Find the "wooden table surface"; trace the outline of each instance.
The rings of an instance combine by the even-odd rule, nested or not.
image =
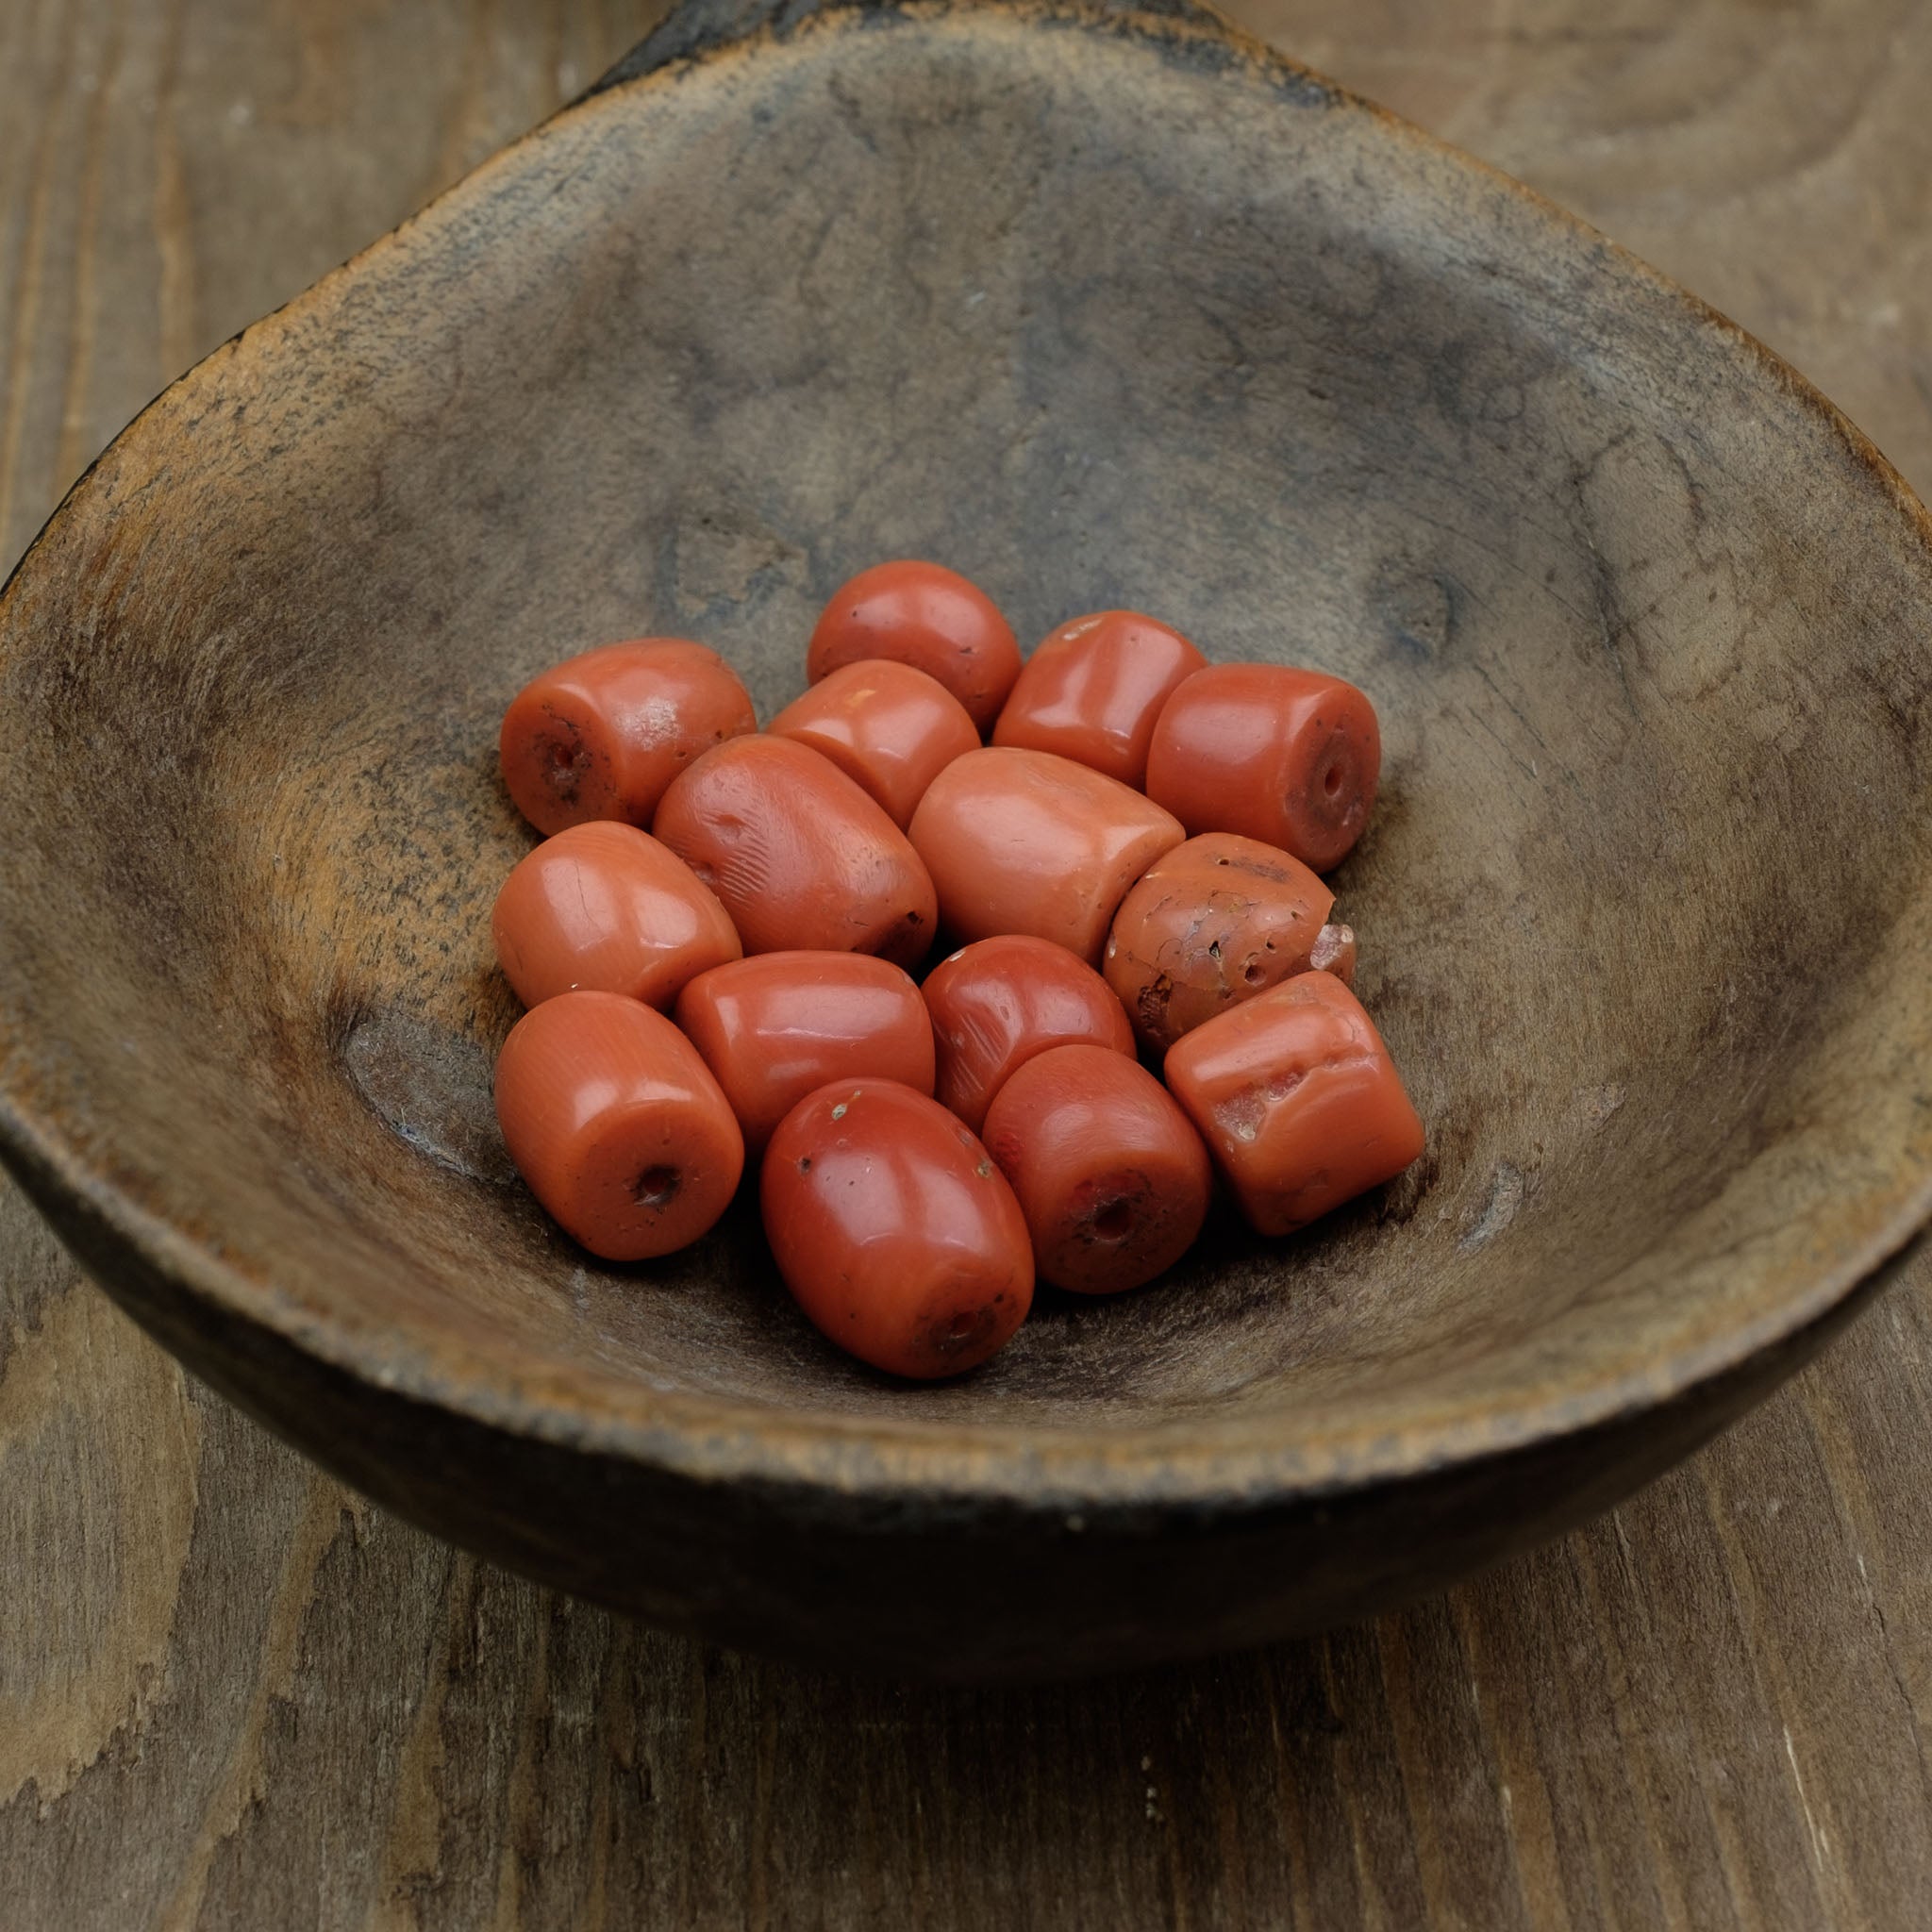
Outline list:
[[[1192,1927],[1932,1926],[1932,1265],[1879,1304],[1821,1364],[1697,1458],[1586,1531],[1400,1616],[1263,1654],[1077,1688],[941,1692],[823,1679],[651,1633],[493,1571],[372,1509],[196,1386],[90,1288],[9,1191],[0,1208],[0,1932],[142,1926]],[[0,0],[0,567],[9,565],[85,461],[163,381],[359,245],[584,83],[652,23],[663,0]],[[1923,490],[1932,486],[1932,14],[1916,0],[1240,0],[1242,20],[1312,62],[1569,203],[1757,330],[1839,400]]]

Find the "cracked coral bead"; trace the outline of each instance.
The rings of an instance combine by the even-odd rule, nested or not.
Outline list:
[[[1335,896],[1309,868],[1280,849],[1232,834],[1210,834],[1189,840],[1159,858],[1128,892],[1113,921],[1103,960],[1107,981],[1130,1016],[1141,1041],[1157,1057],[1191,1029],[1309,967]]]
[[[1330,972],[1303,974],[1188,1033],[1168,1052],[1164,1071],[1169,1088],[1202,1135],[1249,1222],[1264,1235],[1286,1235],[1403,1171],[1423,1152],[1424,1129],[1386,1046],[1352,991]]]

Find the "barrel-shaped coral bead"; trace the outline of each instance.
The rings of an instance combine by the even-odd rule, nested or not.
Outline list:
[[[816,625],[808,648],[807,675],[814,683],[841,667],[861,659],[891,658],[931,675],[961,703],[981,733],[991,727],[1021,670],[1021,657],[1011,627],[989,596],[963,575],[932,562],[903,558],[875,565],[850,579],[829,599]]]
[[[781,1120],[801,1099],[828,1082],[864,1076],[888,1078],[930,1095],[936,1079],[933,1031],[920,989],[903,970],[888,961],[858,953],[791,951],[764,954],[724,964],[690,981],[678,998],[675,1017],[720,1082],[754,1154],[761,1151]]]
[[[1186,1034],[1167,1054],[1164,1070],[1168,1086],[1203,1136],[1250,1222],[1264,1235],[1288,1234],[1407,1168],[1424,1149],[1424,1129],[1386,1046],[1351,990],[1334,974],[1318,970],[1301,975]]]
[[[1069,621],[1048,635],[1028,658],[996,724],[992,743],[1050,752],[1066,757],[1139,789],[1144,782],[1148,752],[1157,720],[1168,698],[1186,677],[1206,667],[1207,659],[1186,637],[1150,617],[1129,610],[1108,610]]]
[[[986,1360],[1010,1338],[1029,1311],[1034,1285],[1034,1265],[1024,1219],[1009,1185],[974,1134],[935,1101],[895,1082],[863,1079],[825,1086],[794,1108],[774,1134],[761,1169],[760,1194],[765,1227],[780,1274],[804,1312],[827,1338],[876,1368],[924,1380],[958,1374]]]
[[[644,639],[602,646],[552,666],[522,689],[507,709],[498,738],[501,770],[511,798],[525,817],[547,835],[591,820],[612,819],[647,826],[663,792],[678,772],[715,744],[758,728],[751,698],[730,667],[714,650],[676,639]]]
[[[743,1139],[724,1095],[693,1045],[660,1012],[618,993],[567,992],[531,1008],[509,1033],[497,1062],[494,1088],[499,1121],[510,1157],[542,1207],[582,1246],[609,1260],[632,1260],[661,1256],[686,1245],[710,1228],[732,1198],[743,1167]]]
[[[1211,1191],[1210,1160],[1193,1125],[1163,1087],[1133,1058],[1102,1047],[1074,1044],[1054,1047],[1026,1061],[1001,1089],[986,1117],[985,1144],[1013,1187],[1026,1219],[1040,1278],[1074,1292],[1109,1293],[1139,1287],[1175,1264],[1193,1242],[1206,1218]]]
[[[661,1008],[668,1007],[690,978],[741,955],[738,934],[721,903],[675,855],[647,833],[619,821],[597,821],[567,828],[531,851],[512,871],[498,893],[491,919],[498,958],[519,997],[529,1007],[574,989],[618,992]]]
[[[935,775],[955,758],[979,747],[979,733],[961,704],[931,675],[909,665],[888,659],[867,659],[835,670],[778,713],[767,727],[772,736],[790,738],[821,754],[866,791],[903,830]]]
[[[983,939],[954,953],[928,974],[922,990],[931,1018],[937,1053],[936,1096],[977,1133],[992,1100],[1009,1076],[1033,1057],[1059,1045],[1085,1042],[1131,1058],[1135,1041],[1123,1007],[1101,975],[1060,945],[1025,934]]]
[[[1380,771],[1380,731],[1372,703],[1357,687],[1319,672],[1274,665],[1246,663],[1210,666],[1180,683],[1163,708],[1149,746],[1146,793],[1178,817],[1191,834],[1231,831],[1281,848],[1321,872],[1336,866],[1360,837],[1374,807]]]
[[[1127,786],[1069,759],[1048,753],[996,747],[973,752],[954,761],[934,780],[913,819],[908,836],[932,874],[944,924],[961,939],[971,941],[1005,933],[1024,933],[1053,941],[1097,966],[1111,918],[1130,887],[1159,856],[1183,841],[1179,822]]]
[[[934,941],[937,910],[932,880],[907,838],[873,799],[821,755],[790,740],[759,735],[732,740],[697,761],[668,788],[654,821],[653,831],[715,892],[731,916],[747,955],[789,949],[871,953],[907,966],[923,958]]]

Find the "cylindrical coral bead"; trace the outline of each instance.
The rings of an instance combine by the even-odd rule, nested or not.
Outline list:
[[[547,669],[522,690],[508,708],[499,735],[500,766],[510,796],[523,815],[546,835],[584,822],[608,818],[646,826],[665,789],[683,768],[720,741],[757,730],[753,703],[733,670],[717,653],[701,644],[675,639],[644,639],[598,647]]]
[[[658,1257],[686,1245],[709,1229],[731,1200],[742,1171],[744,1153],[741,1132],[722,1091],[694,1047],[665,1016],[637,1001],[608,992],[578,991],[559,995],[530,1009],[510,1032],[497,1062],[494,1088],[498,1117],[510,1157],[543,1208],[580,1244],[607,1259],[630,1260]]]
[[[1193,1242],[1206,1217],[1211,1191],[1211,1167],[1199,1135],[1169,1092],[1134,1059],[1101,1047],[1065,1044],[1029,1059],[1002,1088],[986,1117],[985,1144],[1012,1185],[1024,1213],[1040,1278],[1075,1292],[1111,1293],[1141,1286],[1174,1264]]]
[[[1183,681],[1166,703],[1151,739],[1146,774],[1147,794],[1174,814],[1191,834],[1230,831],[1282,848],[1320,872],[1337,865],[1359,838],[1374,807],[1380,771],[1380,728],[1367,695],[1341,679],[1308,670],[1251,663],[1210,666]]]
[[[848,951],[874,954],[908,967],[923,958],[934,941],[937,912],[933,883],[907,837],[861,789],[817,753],[791,741],[761,735],[734,740],[699,759],[668,789],[654,821],[653,831],[721,898],[748,954],[786,950]]]
[[[908,835],[932,875],[944,923],[961,939],[971,941],[1004,933],[1027,933],[1052,941],[1097,966],[1109,923],[1128,889],[1155,859],[1182,841],[1183,829],[1172,816],[1126,786],[1064,758],[1027,750],[987,747],[956,760],[937,776],[914,816]]]

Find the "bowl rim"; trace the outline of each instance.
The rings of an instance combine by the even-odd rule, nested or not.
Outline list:
[[[1932,1172],[1799,1293],[1655,1362],[1617,1364],[1577,1384],[1536,1390],[1517,1407],[1422,1419],[1393,1434],[1376,1425],[1341,1426],[1321,1439],[1277,1427],[1266,1441],[1216,1441],[1212,1417],[1109,1431],[988,1420],[963,1424],[779,1407],[732,1397],[547,1369],[506,1382],[496,1357],[448,1343],[430,1364],[382,1355],[355,1326],[337,1324],[152,1208],[82,1150],[83,1138],[23,1094],[7,1041],[19,1018],[0,1006],[0,1159],[57,1224],[84,1220],[181,1296],[375,1389],[506,1433],[703,1482],[762,1480],[775,1487],[1099,1514],[1155,1504],[1208,1512],[1315,1500],[1444,1472],[1623,1421],[1694,1395],[1811,1329],[1912,1251],[1932,1249]],[[278,335],[360,270],[479,198],[562,126],[646,98],[695,71],[755,59],[768,47],[887,20],[1058,26],[1239,57],[1248,77],[1282,91],[1318,91],[1329,107],[1371,122],[1381,136],[1456,167],[1530,208],[1552,235],[1599,250],[1620,275],[1661,296],[1816,418],[1897,513],[1897,543],[1932,558],[1932,517],[1883,454],[1825,396],[1749,331],[1565,208],[1502,171],[1319,75],[1193,0],[1164,0],[1173,10],[1117,11],[1066,0],[832,0],[784,25],[701,38],[644,70],[605,78],[434,196],[425,207],[172,380],[84,469],[0,587],[3,608],[45,543],[92,489],[103,462],[165,405],[234,356]],[[104,1268],[107,1287],[141,1316],[144,1300]]]

